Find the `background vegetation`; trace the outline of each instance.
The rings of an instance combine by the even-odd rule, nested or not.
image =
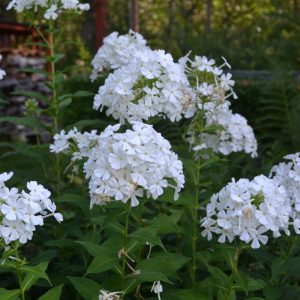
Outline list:
[[[206,55],[220,60],[224,55],[234,70],[266,70],[270,72],[268,76],[253,75],[236,78],[236,92],[240,98],[233,103],[234,111],[244,115],[253,128],[259,143],[259,157],[254,160],[243,154],[235,154],[226,159],[222,159],[218,167],[207,168],[202,174],[200,182],[206,189],[206,193],[201,195],[204,204],[213,192],[217,191],[232,178],[252,177],[261,173],[268,174],[271,166],[281,160],[283,155],[300,151],[300,112],[299,73],[295,74],[300,68],[300,2],[296,0],[227,0],[172,0],[138,0],[139,29],[152,47],[165,49],[178,58],[184,55],[191,49],[193,54]],[[216,291],[215,286],[229,286],[228,299],[245,299],[245,294],[249,293],[249,299],[299,299],[300,261],[300,244],[298,238],[280,238],[259,250],[245,250],[240,259],[241,273],[249,275],[234,280],[240,284],[235,295],[231,294],[231,262],[235,254],[233,248],[220,246],[217,242],[213,244],[201,239],[199,243],[199,289],[207,290],[205,295],[197,292],[188,294],[173,293],[179,285],[189,287],[186,271],[180,268],[186,263],[185,257],[189,256],[189,245],[180,243],[188,232],[183,232],[179,225],[189,221],[181,213],[189,208],[179,201],[176,209],[171,209],[166,196],[159,208],[155,203],[148,206],[144,218],[149,220],[158,214],[162,219],[168,214],[168,225],[155,232],[172,253],[182,248],[180,257],[174,254],[172,268],[167,270],[175,286],[166,283],[166,296],[162,299],[224,299]],[[111,251],[118,251],[120,244],[113,244],[118,238],[118,230],[114,225],[122,223],[123,214],[112,205],[110,212],[104,216],[102,207],[89,211],[87,187],[80,177],[72,178],[67,174],[63,174],[62,194],[54,196],[59,208],[64,212],[65,222],[61,225],[48,222],[21,251],[33,265],[49,261],[48,274],[54,287],[64,282],[64,299],[91,299],[88,292],[100,290],[100,286],[94,282],[102,282],[105,287],[115,287],[118,280],[112,273],[102,273],[97,255],[98,248],[94,245],[111,238]],[[61,20],[62,24],[67,24],[66,39],[76,43],[60,45],[60,50],[68,53],[60,63],[61,70],[71,64],[77,68],[65,69],[66,78],[59,87],[60,93],[74,93],[81,89],[96,92],[101,80],[91,85],[89,79],[89,62],[95,51],[93,40],[94,34],[87,35],[94,23],[93,12],[71,21]],[[47,144],[39,146],[35,140],[28,143],[12,137],[8,144],[7,135],[0,131],[0,171],[13,170],[16,175],[12,185],[34,179],[54,190],[55,179],[54,158],[49,152]],[[73,103],[62,110],[60,128],[71,128],[76,124],[79,129],[102,129],[114,121],[101,114],[92,111],[92,96],[73,99]],[[107,34],[115,30],[125,34],[129,28],[129,1],[119,0],[108,0],[107,5]],[[188,148],[183,145],[182,135],[185,124],[173,124],[166,121],[154,120],[155,127],[170,141],[175,151],[184,158]],[[38,288],[30,290],[29,297],[36,299],[49,288],[48,282],[41,279],[37,282]],[[7,270],[0,269],[0,285],[9,289],[15,287],[15,277],[7,277]],[[25,20],[1,9],[0,19],[24,21]],[[189,197],[195,187],[193,184],[187,186],[183,198]],[[193,175],[193,166],[185,172],[190,183]],[[62,165],[67,167],[67,159]]]

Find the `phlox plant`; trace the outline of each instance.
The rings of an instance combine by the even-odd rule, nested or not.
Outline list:
[[[91,62],[91,72],[87,76],[93,83],[94,90],[77,90],[67,94],[63,86],[70,77],[69,68],[59,70],[58,63],[65,55],[57,52],[64,37],[64,29],[58,26],[57,19],[89,9],[89,5],[77,0],[12,0],[7,7],[23,14],[40,35],[42,42],[37,44],[47,51],[48,72],[44,72],[48,94],[20,90],[15,92],[27,97],[25,118],[6,117],[2,120],[30,127],[36,138],[36,143],[11,142],[4,145],[7,149],[0,158],[19,156],[19,160],[7,159],[0,168],[11,167],[17,177],[14,183],[20,187],[26,186],[28,191],[7,187],[6,181],[12,177],[12,173],[0,173],[0,237],[2,256],[0,271],[0,299],[97,299],[102,300],[135,299],[225,299],[278,299],[274,294],[289,276],[284,271],[295,262],[289,258],[299,249],[297,235],[300,231],[300,153],[284,156],[286,161],[272,167],[269,174],[258,174],[253,179],[239,178],[226,182],[226,161],[236,154],[250,156],[253,160],[259,153],[254,132],[246,118],[230,109],[232,101],[240,101],[235,92],[229,63],[223,58],[216,60],[190,53],[177,60],[163,50],[152,49],[141,34],[131,31],[127,34],[121,35],[115,32],[107,36]],[[95,119],[65,120],[66,111],[72,111],[77,100],[82,107],[90,106],[96,113]],[[55,222],[38,229],[47,217],[53,217]],[[15,274],[17,279],[4,279],[7,273]],[[299,291],[296,284],[289,283],[293,291]],[[0,80],[7,74],[0,68]],[[282,248],[279,240],[287,241]],[[42,122],[43,116],[50,122]]]

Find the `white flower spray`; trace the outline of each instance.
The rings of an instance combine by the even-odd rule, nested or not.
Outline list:
[[[91,201],[91,207],[96,204],[102,205],[113,200],[120,201],[126,203],[130,200],[131,206],[135,206],[139,203],[138,198],[146,194],[146,196],[155,199],[162,195],[165,188],[170,187],[175,190],[174,198],[177,199],[178,195],[184,184],[183,166],[177,155],[171,150],[171,144],[152,128],[152,126],[137,122],[132,124],[132,130],[127,130],[123,133],[115,132],[120,129],[120,125],[109,126],[98,136],[95,131],[88,133],[80,133],[75,129],[68,133],[62,132],[54,137],[54,144],[50,146],[51,151],[57,153],[61,152],[72,153],[72,160],[75,161],[79,159],[85,158],[84,169],[85,176],[89,181],[89,185]],[[72,152],[75,144],[79,151]]]
[[[231,112],[229,98],[237,98],[233,88],[235,83],[230,73],[222,69],[230,66],[225,59],[223,64],[218,66],[215,61],[204,56],[195,56],[193,61],[188,56],[181,58],[177,64],[171,55],[162,50],[152,50],[146,45],[146,41],[140,34],[130,31],[127,35],[119,35],[115,32],[106,37],[102,46],[92,61],[93,71],[91,78],[95,79],[103,70],[112,70],[94,98],[94,109],[102,111],[106,107],[106,114],[110,115],[121,123],[136,121],[146,121],[155,116],[159,116],[169,119],[173,122],[186,118],[193,118],[187,133],[187,139],[195,153],[195,158],[201,155],[202,149],[211,149],[216,153],[227,155],[233,152],[245,151],[253,157],[257,156],[257,143],[253,131],[243,116]]]
[[[34,181],[28,182],[27,185],[28,192],[23,190],[20,192],[16,187],[9,188],[4,184],[14,175],[11,171],[10,173],[4,173],[0,174],[0,213],[1,217],[0,230],[0,236],[8,246],[11,242],[18,241],[22,244],[24,244],[29,240],[31,240],[36,227],[44,225],[44,219],[48,217],[53,216],[58,222],[62,222],[63,218],[62,214],[56,212],[56,204],[50,200],[51,193],[41,185]]]
[[[273,167],[270,174],[270,179],[263,175],[257,176],[253,180],[241,179],[236,182],[234,179],[228,184],[218,193],[212,196],[210,203],[206,206],[206,217],[201,220],[201,225],[204,229],[201,234],[210,240],[213,233],[219,235],[218,242],[223,243],[227,241],[232,242],[236,236],[242,241],[246,243],[251,243],[251,247],[255,249],[260,247],[260,244],[266,244],[268,240],[267,232],[271,232],[274,238],[279,237],[283,231],[286,235],[290,234],[289,226],[293,225],[295,232],[300,234],[300,153],[285,156],[285,159],[290,160],[288,163],[281,163]]]
[[[55,20],[58,16],[58,15],[64,11],[70,10],[74,11],[79,12],[85,11],[90,9],[90,4],[86,3],[81,4],[79,0],[55,0],[51,1],[43,0],[13,0],[8,3],[7,10],[14,9],[19,13],[28,10],[32,10],[36,11],[40,8],[44,14],[44,18],[50,20]]]

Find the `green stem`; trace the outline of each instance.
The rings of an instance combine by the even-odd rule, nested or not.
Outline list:
[[[237,244],[236,249],[233,259],[231,268],[230,281],[230,285],[226,291],[224,300],[228,300],[230,296],[231,291],[233,284],[233,278],[234,274],[238,272],[238,265],[239,259],[241,252],[242,248],[239,244],[238,246]]]
[[[15,262],[17,274],[18,281],[21,293],[21,298],[22,300],[26,300],[25,296],[25,292],[23,284],[23,280],[21,270],[21,265],[18,254],[18,250],[16,248],[16,256],[17,260],[15,260]]]
[[[192,213],[193,226],[192,241],[191,239],[192,256],[191,277],[192,285],[194,288],[196,281],[196,273],[197,269],[196,258],[197,247],[198,231],[199,222],[198,220],[199,198],[200,179],[201,159],[201,153],[199,153],[199,157],[197,159],[197,166],[195,184],[196,189],[195,194]],[[191,122],[196,121],[197,124],[197,118],[199,121],[199,131],[198,133],[200,137],[203,131],[204,125],[204,103],[202,103],[202,109],[198,116]]]
[[[198,232],[198,218],[199,198],[199,191],[200,171],[200,158],[199,156],[197,166],[196,187],[195,196],[193,206],[192,218],[193,222],[193,227],[191,244],[192,250],[192,260],[191,273],[192,285],[194,288],[196,281],[196,272],[197,268],[196,259],[197,246]]]
[[[124,282],[126,274],[126,255],[127,255],[125,247],[126,247],[126,243],[128,235],[129,221],[129,219],[131,204],[129,199],[127,203],[126,202],[125,211],[124,228],[123,243],[123,247],[122,252],[123,250],[122,257],[122,271],[121,275],[122,287],[124,290]]]
[[[53,125],[53,133],[55,134],[58,132],[59,128],[59,122],[58,118],[59,110],[57,95],[56,69],[55,60],[55,54],[54,33],[54,23],[51,19],[49,25],[49,39],[48,43],[50,52],[50,75],[52,95],[52,107],[54,108]],[[56,154],[55,162],[56,170],[56,194],[59,195],[60,193],[61,171],[60,170],[60,159],[59,154]]]

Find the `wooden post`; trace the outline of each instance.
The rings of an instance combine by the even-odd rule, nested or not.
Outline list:
[[[106,14],[107,0],[94,0],[96,20],[96,45],[97,49],[102,45],[106,32]]]
[[[131,29],[136,32],[140,31],[139,30],[138,13],[138,5],[137,0],[130,0],[130,25],[130,29]]]

